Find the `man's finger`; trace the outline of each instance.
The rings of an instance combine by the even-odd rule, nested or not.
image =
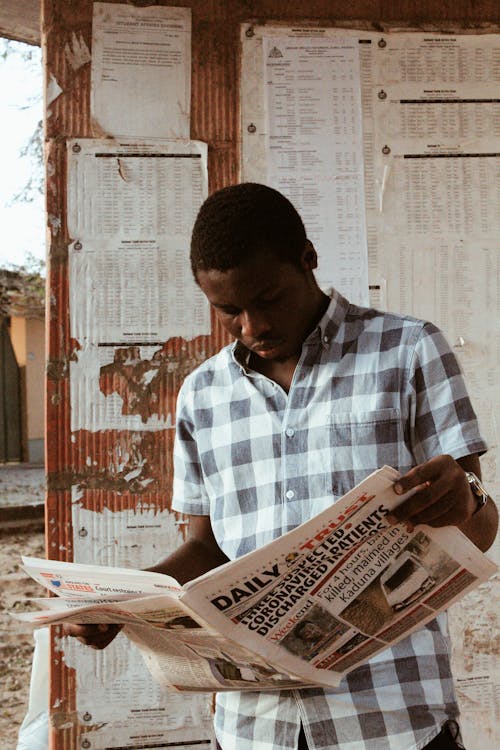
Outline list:
[[[411,521],[415,524],[425,524],[434,525],[432,524],[442,525],[437,522],[448,517],[457,515],[456,509],[455,498],[452,494],[448,494],[440,498],[439,502],[431,504],[410,516]]]
[[[84,637],[93,633],[96,626],[94,625],[86,625],[66,622],[62,624],[62,629],[64,634],[69,636],[76,637]]]
[[[456,461],[449,455],[440,455],[429,460],[413,468],[397,480],[394,486],[396,494],[403,494],[413,488],[428,481],[434,482],[441,477],[445,477],[450,485],[460,477],[463,471]]]
[[[434,483],[427,481],[415,486],[411,495],[395,508],[391,512],[388,517],[389,522],[398,522],[409,519],[413,520],[415,516],[425,511],[437,503],[440,503],[442,497],[447,494],[447,484],[438,480]]]
[[[85,625],[73,623],[63,623],[63,631],[64,635],[74,637],[83,644],[97,649],[103,649],[113,640],[122,627],[121,625],[100,623],[101,624],[93,624]]]

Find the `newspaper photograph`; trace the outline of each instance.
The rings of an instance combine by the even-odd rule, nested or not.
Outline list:
[[[456,527],[389,525],[387,514],[410,495],[397,496],[391,488],[399,473],[385,466],[367,478],[336,503],[277,540],[205,574],[182,586],[174,579],[157,573],[23,558],[24,570],[59,598],[32,600],[41,609],[15,615],[36,625],[68,621],[84,623],[122,623],[124,634],[138,646],[153,676],[163,684],[184,691],[274,689],[318,685],[335,687],[346,673],[431,620],[448,606],[495,573],[497,567]]]

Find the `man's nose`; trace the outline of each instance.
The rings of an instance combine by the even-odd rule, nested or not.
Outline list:
[[[270,330],[270,326],[264,315],[256,311],[242,311],[240,321],[242,337],[246,338],[259,339],[264,334]]]

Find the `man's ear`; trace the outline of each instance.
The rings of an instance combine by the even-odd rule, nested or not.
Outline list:
[[[317,268],[318,263],[318,259],[316,251],[311,241],[307,239],[305,243],[303,251],[300,259],[302,268],[306,271],[312,271]]]

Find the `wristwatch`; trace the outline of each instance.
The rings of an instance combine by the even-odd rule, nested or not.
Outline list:
[[[465,474],[470,487],[476,499],[477,504],[476,508],[473,513],[473,515],[480,511],[487,503],[488,499],[488,493],[484,487],[481,481],[476,474],[472,472],[466,471]]]

